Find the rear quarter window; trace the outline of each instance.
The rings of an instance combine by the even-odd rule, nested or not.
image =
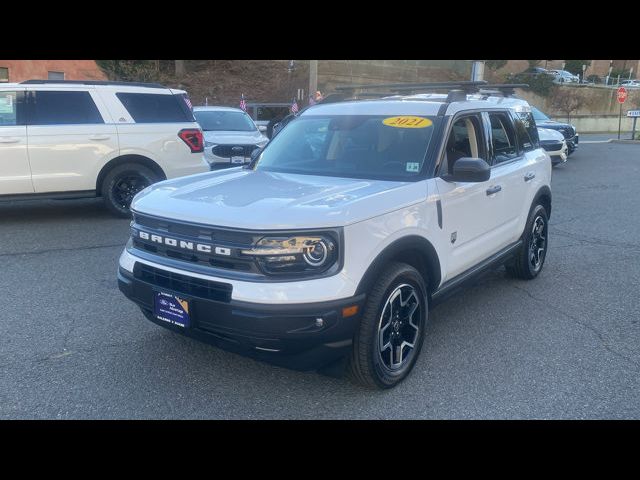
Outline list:
[[[118,92],[116,95],[136,123],[169,123],[194,122],[195,120],[190,109],[186,104],[185,100],[178,95],[135,93],[130,93]]]
[[[519,152],[521,154],[525,152],[533,150],[539,147],[539,138],[535,121],[531,112],[514,112],[513,119],[514,117],[514,124],[516,128],[516,134],[518,138]]]

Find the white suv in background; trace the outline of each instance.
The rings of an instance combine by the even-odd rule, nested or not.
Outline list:
[[[17,84],[0,84],[0,201],[37,198],[70,198],[102,196],[107,207],[117,215],[128,216],[131,199],[139,191],[157,181],[208,171],[210,167],[203,157],[204,142],[200,127],[195,121],[186,92],[153,84],[95,81],[57,81],[31,80]]]
[[[252,118],[245,112],[238,108],[218,106],[197,106],[193,108],[195,119],[203,130],[205,145],[205,158],[210,164],[213,169],[238,166],[249,162],[253,151],[258,148],[262,148],[268,143],[269,139],[261,133]]]
[[[346,361],[353,378],[366,386],[389,388],[405,378],[415,363],[423,343],[429,307],[487,268],[502,264],[516,278],[533,279],[541,272],[547,252],[548,219],[551,212],[551,160],[539,143],[538,132],[528,102],[511,97],[514,85],[489,86],[484,82],[433,84],[452,89],[448,94],[397,95],[382,99],[319,104],[303,110],[246,166],[162,182],[139,193],[132,203],[131,238],[121,256],[118,275],[120,291],[139,305],[147,319],[180,333],[277,363],[308,369]],[[391,88],[398,84],[348,88]],[[418,84],[416,90],[431,88],[429,84]]]

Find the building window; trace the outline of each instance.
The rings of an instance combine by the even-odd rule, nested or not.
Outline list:
[[[51,80],[63,80],[65,79],[64,72],[49,71],[48,74],[48,79]]]
[[[9,80],[9,74],[8,67],[0,67],[0,82],[8,82]]]

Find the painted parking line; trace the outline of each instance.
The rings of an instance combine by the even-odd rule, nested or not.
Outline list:
[[[586,140],[580,141],[580,144],[584,144],[603,143],[608,143],[612,142],[613,139],[610,139],[606,140],[600,140],[584,141]]]

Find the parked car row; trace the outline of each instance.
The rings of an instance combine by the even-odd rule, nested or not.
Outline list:
[[[566,142],[567,148],[567,156],[571,155],[579,146],[579,135],[575,127],[568,123],[559,122],[552,119],[535,107],[532,107],[532,111],[534,119],[538,128],[557,131],[561,134]]]
[[[580,77],[565,70],[558,69],[554,69],[548,70],[541,67],[532,67],[524,71],[519,74],[520,77],[532,76],[535,77],[542,75],[547,75],[553,77],[553,82],[558,84],[571,83],[580,83]]]
[[[620,83],[620,86],[622,86],[626,88],[640,88],[640,80],[632,79],[628,80],[627,80]]]
[[[260,150],[297,115],[285,115],[284,104],[269,104],[269,136],[265,136],[248,113],[238,108],[215,106],[192,106],[185,91],[172,89],[156,84],[92,81],[51,81],[35,80],[16,84],[5,84],[0,87],[0,200],[39,198],[63,198],[102,197],[110,211],[121,216],[128,216],[130,203],[138,192],[158,181],[223,168],[249,164],[253,153]],[[579,136],[573,126],[553,120],[534,107],[533,116],[538,127],[541,146],[547,150],[555,163],[564,162],[578,146]],[[268,107],[255,104],[254,113]]]

